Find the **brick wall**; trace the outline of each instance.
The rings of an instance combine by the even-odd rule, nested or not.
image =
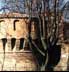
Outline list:
[[[16,71],[32,71],[33,69],[33,71],[37,70],[38,66],[38,64],[35,57],[33,55],[31,51],[27,48],[29,50],[24,50],[24,48],[21,48],[21,50],[19,49],[20,43],[20,39],[23,38],[24,40],[24,44],[26,44],[27,34],[28,36],[28,30],[26,22],[28,22],[28,19],[25,18],[0,18],[0,70],[3,71],[13,71],[11,70]],[[11,44],[12,46],[11,41],[12,38],[15,38],[16,40],[16,42],[13,48],[12,50]],[[34,24],[33,24],[32,29],[32,35],[33,33],[32,37],[34,37]],[[9,16],[7,17],[11,16],[9,17],[14,16],[16,16],[14,17],[18,16],[17,14],[13,15],[9,14]],[[3,39],[7,40],[4,46],[3,44]],[[15,23],[15,30],[14,27],[14,21]],[[4,15],[5,17],[8,15]],[[35,22],[31,22],[33,23],[34,23]],[[18,15],[20,16],[22,15]],[[4,47],[5,45],[5,49]]]

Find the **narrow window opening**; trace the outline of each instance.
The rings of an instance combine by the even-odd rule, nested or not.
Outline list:
[[[19,48],[20,50],[23,49],[24,39],[25,38],[20,38],[20,44]]]
[[[14,39],[13,37],[11,40],[11,48],[13,49],[15,45],[16,41],[15,37]]]
[[[6,38],[2,38],[3,48],[4,52],[5,51],[5,47],[7,42],[7,39]]]

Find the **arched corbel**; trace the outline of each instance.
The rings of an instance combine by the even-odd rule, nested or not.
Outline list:
[[[15,26],[16,22],[19,22],[19,20],[14,20],[13,25],[14,30],[16,30],[16,24]]]

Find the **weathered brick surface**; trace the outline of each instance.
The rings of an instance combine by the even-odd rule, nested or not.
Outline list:
[[[0,70],[3,71],[13,71],[11,70],[16,71],[36,71],[38,67],[37,63],[38,64],[35,58],[31,52],[32,51],[25,51],[22,49],[23,50],[19,50],[20,40],[20,38],[22,38],[26,39],[28,34],[27,23],[26,25],[25,19],[19,19],[13,18],[15,19],[10,18],[11,19],[6,18],[2,19],[0,19],[0,21],[4,20],[2,21],[4,22],[0,22]],[[11,38],[16,38],[16,42],[14,47],[12,51],[11,46]],[[19,14],[12,14],[11,16],[11,14],[6,15],[8,14],[4,15],[5,16],[7,17],[9,15],[9,17],[11,17],[16,16],[14,17],[19,16],[23,17],[27,15],[23,15],[23,16]],[[3,50],[3,44],[2,39],[5,38],[7,39],[7,42],[5,46],[5,49],[4,48]],[[20,21],[16,22],[15,27],[16,25],[16,30],[14,30],[14,22],[15,20],[19,20]],[[32,26],[32,30],[34,34],[34,26]],[[4,49],[5,50],[5,55],[4,53]],[[26,21],[28,20],[27,18]]]
[[[1,67],[2,69],[2,65],[3,65],[3,71],[36,71],[38,67],[37,62],[35,58],[32,54],[31,52],[27,52],[26,54],[26,52],[20,53],[8,52],[9,53],[5,53],[5,55],[4,64],[2,64],[3,58],[1,58],[1,52],[0,55],[0,70],[2,70]],[[3,56],[4,58],[4,53]]]

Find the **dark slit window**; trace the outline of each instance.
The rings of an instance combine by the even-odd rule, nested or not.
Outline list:
[[[7,44],[7,39],[6,38],[2,38],[3,48],[3,50],[5,50],[6,42]]]
[[[11,40],[11,48],[13,49],[15,45],[16,41],[15,37],[14,39],[13,37]]]
[[[20,38],[20,45],[19,49],[23,49],[24,39],[25,38]]]

